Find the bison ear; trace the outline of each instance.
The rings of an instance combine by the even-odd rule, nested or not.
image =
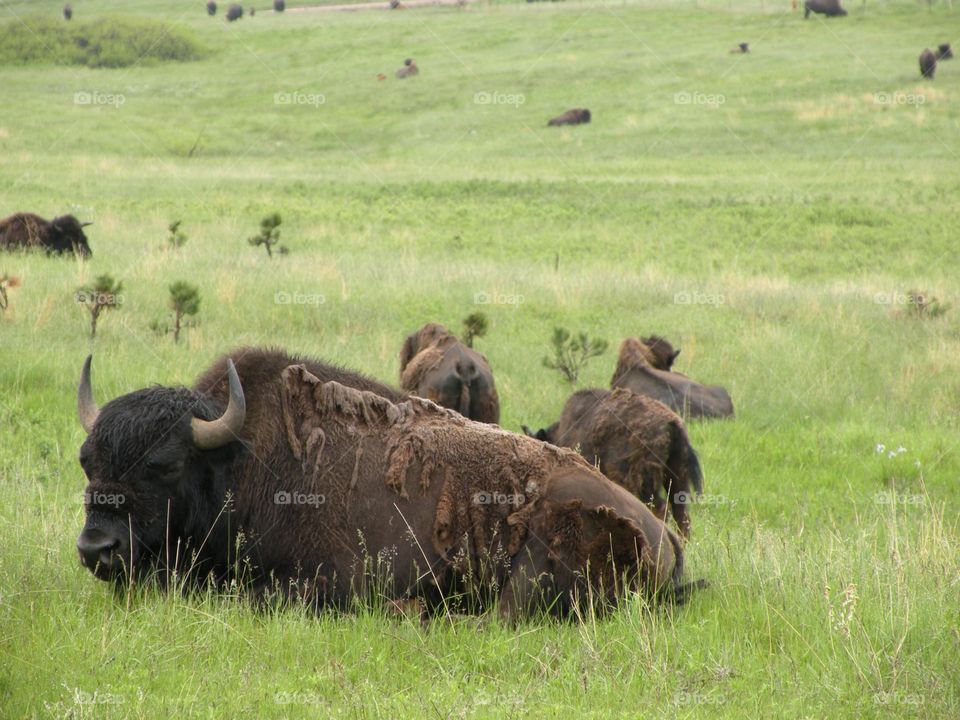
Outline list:
[[[679,355],[681,351],[680,349],[677,349],[671,356],[670,358],[671,364],[674,362]]]
[[[419,349],[418,343],[419,333],[417,332],[408,336],[405,340],[400,353],[400,371],[401,375],[409,363],[417,353]]]
[[[527,425],[521,425],[521,428],[524,434],[528,437],[537,438],[537,434],[533,433]]]

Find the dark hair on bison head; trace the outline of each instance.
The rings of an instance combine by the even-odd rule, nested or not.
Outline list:
[[[237,20],[243,17],[244,12],[242,6],[238,4],[231,4],[228,8],[226,15],[227,21],[232,22]]]
[[[656,359],[654,366],[659,369],[669,371],[680,353],[680,349],[675,349],[669,341],[664,338],[657,335],[653,335],[640,339],[649,349]]]
[[[59,253],[74,252],[83,257],[90,257],[92,253],[85,234],[83,228],[92,224],[91,222],[81,223],[74,215],[65,215],[53,219],[50,223],[49,231],[44,245],[49,252]]]
[[[84,366],[78,393],[78,415],[88,435],[78,457],[88,481],[85,497],[86,522],[76,544],[82,563],[100,579],[143,578],[161,568],[204,574],[221,572],[209,558],[222,557],[231,540],[225,531],[213,532],[209,520],[225,512],[229,486],[229,466],[241,446],[234,441],[244,422],[245,404],[235,368],[229,366],[231,393],[227,409],[223,412],[201,394],[185,388],[151,387],[120,396],[100,409],[93,403],[89,357]]]

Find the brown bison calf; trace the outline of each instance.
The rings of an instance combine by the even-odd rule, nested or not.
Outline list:
[[[490,366],[485,357],[461,342],[443,326],[435,323],[428,323],[423,328],[407,337],[403,345],[400,356],[401,387],[405,391],[433,401],[442,406],[456,411],[465,417],[482,422],[495,424],[499,422],[499,400]]]
[[[922,77],[930,79],[934,79],[937,62],[937,57],[931,50],[926,49],[919,55],[919,64]]]
[[[589,109],[572,109],[559,116],[552,119],[548,122],[548,126],[576,125],[590,123],[591,121],[591,113]]]
[[[624,389],[612,391],[595,389],[580,391],[572,395],[565,405],[560,420],[549,428],[533,433],[524,425],[526,435],[558,446],[578,449],[588,463],[597,466],[606,477],[627,489],[650,507],[660,519],[665,519],[667,504],[682,535],[689,537],[691,525],[688,508],[693,499],[693,492],[702,493],[703,475],[697,454],[691,446],[686,428],[681,418],[662,403]]]
[[[410,58],[404,59],[404,66],[396,71],[395,76],[399,79],[410,77],[419,74],[419,69],[415,61]]]

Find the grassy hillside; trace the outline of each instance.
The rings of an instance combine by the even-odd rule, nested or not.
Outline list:
[[[86,263],[26,254],[0,255],[0,271],[20,279],[0,320],[0,370],[0,717],[569,717],[901,717],[952,718],[960,712],[958,413],[960,389],[956,235],[960,178],[960,60],[943,63],[934,81],[920,81],[916,60],[921,48],[958,40],[960,9],[902,1],[852,3],[848,19],[805,21],[784,2],[500,3],[388,13],[265,13],[230,25],[203,15],[203,2],[73,2],[77,20],[109,14],[169,24],[207,49],[199,60],[96,69],[48,64],[0,65],[0,216],[22,210],[87,219],[94,258]],[[541,364],[556,325],[608,339],[612,349],[587,367],[582,386],[607,385],[622,337],[658,332],[682,348],[678,370],[729,389],[739,413],[733,422],[690,425],[706,474],[706,500],[694,509],[688,572],[713,584],[681,610],[647,609],[638,598],[611,618],[507,629],[491,618],[420,625],[384,618],[376,609],[316,619],[290,612],[258,614],[231,597],[160,597],[149,592],[118,600],[78,564],[74,542],[84,520],[75,388],[83,358],[92,348],[99,401],[154,383],[187,385],[219,354],[237,344],[270,344],[320,356],[395,383],[401,338],[430,319],[454,326],[479,308],[492,323],[478,346],[494,367],[508,430],[555,421],[570,388]],[[176,345],[149,327],[168,318],[167,287],[179,279],[201,287],[199,323]],[[125,282],[122,307],[103,317],[94,343],[73,291],[105,272]],[[245,241],[268,212],[281,212],[288,255],[271,259]],[[30,31],[62,5],[46,1],[0,2],[0,20]],[[941,317],[918,317],[906,299],[916,289],[952,305]],[[571,107],[591,108],[589,126],[547,129],[545,121]],[[179,218],[189,239],[179,250],[166,247],[167,224]],[[421,75],[401,82],[392,76],[405,57],[416,57]],[[727,54],[746,40],[750,55]]]

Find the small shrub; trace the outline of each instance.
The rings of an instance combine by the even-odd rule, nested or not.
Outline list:
[[[940,302],[938,298],[932,296],[922,291],[910,291],[908,294],[908,305],[911,315],[918,319],[932,319],[942,316],[949,309],[949,305]]]
[[[102,311],[116,309],[122,304],[123,300],[121,293],[123,289],[122,283],[115,281],[110,275],[101,275],[96,278],[93,283],[80,287],[75,295],[76,301],[86,307],[91,316],[91,339],[95,338],[99,316]]]
[[[169,286],[170,298],[169,306],[174,313],[174,324],[173,329],[174,341],[178,342],[181,329],[184,324],[184,318],[195,316],[199,310],[200,296],[197,288],[183,281],[178,281]]]
[[[544,366],[558,371],[569,384],[574,385],[578,382],[579,373],[590,359],[603,354],[608,346],[608,341],[600,339],[589,339],[586,334],[582,332],[578,333],[576,337],[572,337],[570,332],[563,328],[555,328],[551,343],[553,347],[553,357],[544,357],[543,362]]]
[[[474,339],[485,336],[488,328],[488,321],[484,313],[480,312],[476,312],[467,316],[463,321],[463,341],[467,346],[472,348]]]
[[[176,220],[169,225],[168,228],[169,234],[167,239],[169,246],[176,248],[181,248],[186,242],[188,238],[180,229],[181,224],[181,220]]]
[[[268,256],[272,258],[273,254],[273,246],[279,242],[280,234],[281,216],[277,213],[273,213],[263,218],[261,222],[259,234],[248,239],[248,243],[253,246],[262,246],[266,249]],[[281,254],[285,254],[289,251],[283,246],[278,246],[277,251]]]
[[[5,311],[8,307],[9,303],[8,290],[18,286],[20,283],[19,278],[4,273],[0,275],[0,312]]]

